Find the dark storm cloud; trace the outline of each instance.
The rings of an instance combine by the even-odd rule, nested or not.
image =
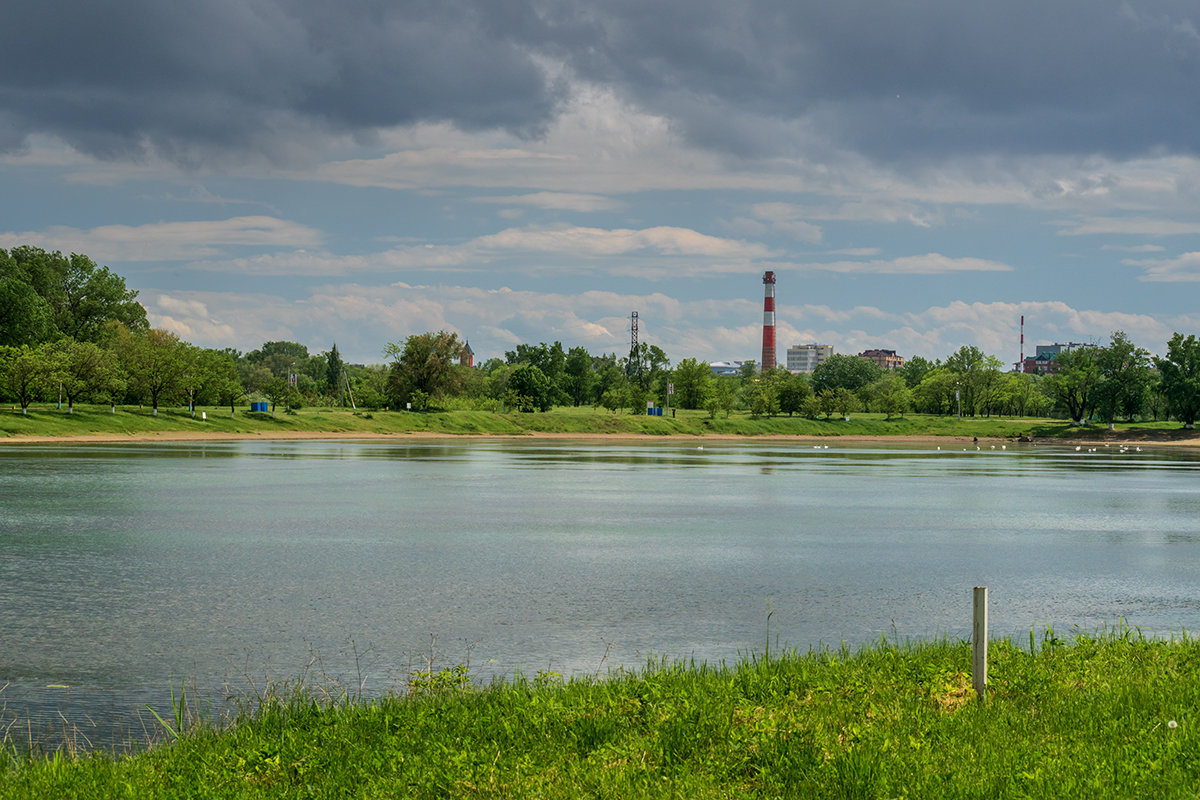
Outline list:
[[[144,0],[19,2],[0,29],[0,148],[11,148],[31,132],[53,132],[85,151],[120,158],[149,146],[179,160],[250,149],[286,153],[288,143],[330,131],[367,135],[381,127],[445,119],[467,130],[497,128],[534,136],[554,119],[563,92],[538,64],[542,57],[672,120],[692,142],[742,155],[812,154],[823,148],[850,148],[882,161],[976,153],[1102,153],[1120,157],[1158,151],[1197,152],[1200,127],[1200,15],[1193,0],[1017,0],[983,4],[949,0],[552,0],[430,0],[423,2],[228,0],[168,3]]]
[[[667,108],[697,142],[755,144],[769,152],[788,152],[798,132],[882,158],[979,152],[1096,152],[1124,156],[1157,149],[1195,152],[1200,141],[1200,11],[1195,3],[1170,0],[1007,0],[1001,3],[974,3],[957,0],[756,0],[744,3],[690,1],[648,4],[631,0],[603,4],[607,17],[591,29],[596,38],[571,58],[582,75],[623,87],[649,108]]]
[[[139,152],[147,145],[180,159],[226,149],[269,148],[311,132],[333,131],[368,132],[379,127],[423,121],[449,120],[466,129],[498,127],[526,133],[535,132],[551,118],[558,94],[532,59],[530,50],[509,34],[513,26],[531,27],[524,10],[505,2],[470,3],[453,0],[400,3],[353,0],[307,4],[274,0],[199,0],[191,3],[142,0],[35,2],[19,1],[0,27],[0,147],[33,132],[50,132],[89,153],[116,158]]]

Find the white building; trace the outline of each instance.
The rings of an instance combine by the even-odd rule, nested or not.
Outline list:
[[[714,375],[720,376],[723,375],[738,375],[744,362],[738,361],[719,361],[717,362],[711,362],[709,365]]]
[[[818,365],[825,362],[833,353],[832,345],[814,344],[798,345],[787,348],[786,355],[786,365],[789,372],[796,373],[812,373]]]

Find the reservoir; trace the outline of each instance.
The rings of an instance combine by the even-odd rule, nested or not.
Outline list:
[[[466,439],[5,446],[0,449],[0,739],[53,742],[67,729],[97,747],[141,740],[155,725],[147,704],[169,719],[171,690],[184,680],[219,711],[228,697],[244,697],[272,683],[318,682],[370,694],[402,689],[411,670],[469,664],[475,681],[538,672],[591,676],[660,659],[717,662],[780,647],[813,648],[934,637],[969,638],[972,586],[989,586],[992,635],[1027,643],[1030,631],[1062,637],[1126,625],[1154,636],[1200,628],[1200,461],[1192,449],[1050,446],[884,445],[709,441],[479,440]]]

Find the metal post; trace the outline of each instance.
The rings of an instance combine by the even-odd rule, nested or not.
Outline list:
[[[973,686],[980,700],[986,700],[987,670],[988,624],[987,609],[987,586],[973,588],[973,647],[972,674]]]

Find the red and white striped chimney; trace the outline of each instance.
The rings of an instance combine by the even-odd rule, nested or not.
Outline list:
[[[771,271],[766,271],[763,277],[764,291],[764,317],[763,326],[762,357],[760,363],[760,370],[773,369],[776,365],[775,312],[775,273]]]

